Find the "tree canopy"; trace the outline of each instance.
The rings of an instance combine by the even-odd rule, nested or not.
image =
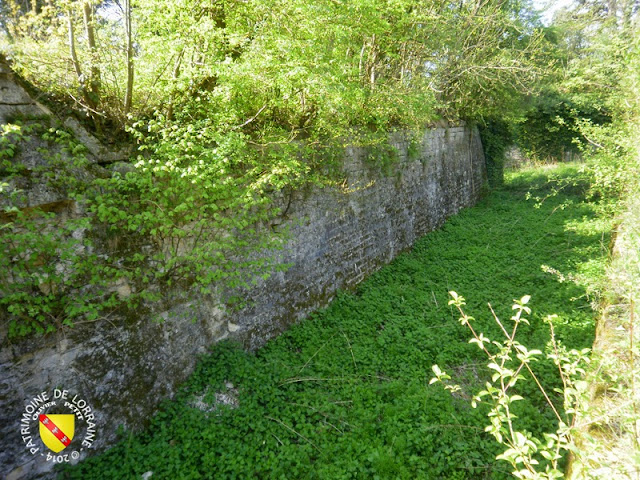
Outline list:
[[[166,120],[206,116],[218,132],[242,129],[256,138],[312,132],[332,136],[337,128],[407,126],[425,125],[437,119],[479,119],[503,110],[518,94],[534,91],[535,81],[544,71],[544,36],[528,1],[498,0],[431,1],[399,0],[316,1],[294,0],[136,0],[130,2],[84,0],[56,2],[4,0],[4,50],[13,58],[15,67],[31,82],[61,99],[69,99],[98,122],[106,116],[128,125],[127,115],[134,118],[159,116]]]

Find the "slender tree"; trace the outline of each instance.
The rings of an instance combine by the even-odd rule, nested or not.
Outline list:
[[[93,4],[89,1],[83,1],[83,16],[86,36],[89,49],[90,59],[90,67],[89,90],[94,106],[98,104],[100,100],[100,70],[98,64],[98,48],[96,44],[93,11]]]
[[[134,61],[133,57],[134,53],[133,48],[132,32],[131,5],[130,0],[123,0],[123,20],[125,33],[126,51],[126,69],[127,73],[126,86],[126,91],[124,101],[124,112],[126,116],[131,112],[134,83]]]

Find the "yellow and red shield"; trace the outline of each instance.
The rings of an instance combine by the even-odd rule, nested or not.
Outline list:
[[[41,439],[46,446],[56,454],[68,446],[73,438],[75,427],[75,414],[41,414],[39,417],[39,431]]]

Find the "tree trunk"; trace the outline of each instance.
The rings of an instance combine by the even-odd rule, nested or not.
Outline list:
[[[127,77],[127,81],[124,105],[124,112],[126,116],[130,112],[132,104],[132,99],[134,76],[133,51],[131,21],[131,5],[130,0],[124,0],[123,4],[124,24],[125,28],[126,48]]]
[[[75,41],[73,21],[71,13],[72,12],[68,12],[68,35],[70,50],[70,54],[75,71],[79,81],[82,85],[82,73],[80,65],[78,59],[75,46]]]
[[[94,105],[98,105],[100,102],[100,70],[97,65],[98,61],[98,52],[95,39],[93,15],[93,9],[91,3],[85,0],[83,4],[84,22],[86,35],[91,57],[91,63],[89,85],[90,93],[92,97]]]
[[[86,86],[86,80],[83,75],[79,60],[77,54],[76,49],[73,20],[71,11],[68,11],[68,35],[71,59],[79,82],[85,106],[91,110],[95,110],[95,103]],[[90,114],[93,118],[93,112]]]
[[[172,74],[172,78],[175,84],[179,77],[181,64],[184,53],[184,48],[179,52]],[[176,97],[175,86],[173,91],[172,91],[166,117],[168,121],[172,120],[174,109],[175,95]]]

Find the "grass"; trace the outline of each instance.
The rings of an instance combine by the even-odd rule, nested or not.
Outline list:
[[[590,347],[594,339],[595,317],[592,306],[604,277],[612,221],[598,214],[601,209],[583,199],[586,186],[576,181],[559,190],[557,178],[575,179],[577,168],[567,166],[508,174],[505,187],[448,221],[442,228],[421,238],[412,249],[370,277],[353,294],[341,294],[330,306],[297,325],[252,355],[229,343],[220,344],[201,360],[193,375],[173,401],[165,404],[146,431],[138,435],[124,434],[119,445],[62,472],[61,478],[78,479],[140,478],[147,471],[157,478],[406,479],[510,479],[508,464],[494,460],[500,449],[485,431],[487,408],[471,409],[468,397],[487,375],[476,347],[468,344],[467,330],[457,322],[458,314],[447,305],[449,289],[467,298],[466,311],[477,318],[476,325],[489,336],[498,337],[486,303],[490,301],[500,318],[509,318],[513,299],[531,294],[531,326],[521,331],[520,341],[529,347],[544,349],[550,337],[542,318],[557,313],[555,327],[558,338],[570,348]],[[526,400],[517,403],[518,426],[535,433],[555,430],[554,417],[531,384],[520,390]],[[437,363],[452,374],[464,390],[453,396],[438,386],[428,386],[432,365]],[[553,364],[540,362],[536,368],[548,391],[560,385]],[[238,404],[237,408],[220,402],[222,393]]]

